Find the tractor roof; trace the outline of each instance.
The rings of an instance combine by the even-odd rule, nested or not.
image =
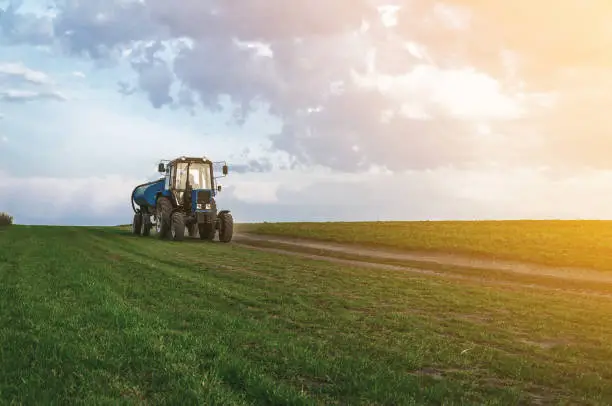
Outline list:
[[[181,156],[170,161],[169,163],[172,164],[180,162],[191,163],[213,163],[206,157],[191,157]]]

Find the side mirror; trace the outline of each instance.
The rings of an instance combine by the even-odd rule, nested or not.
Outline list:
[[[162,163],[161,162],[158,166],[158,172],[163,173],[167,172],[166,171],[165,165]]]
[[[220,192],[221,192],[222,188],[222,185],[218,185],[217,187],[217,191]]]
[[[223,171],[223,175],[227,175],[228,173],[228,166],[226,165],[224,165],[222,171]]]

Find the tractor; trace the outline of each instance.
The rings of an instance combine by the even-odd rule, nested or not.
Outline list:
[[[233,218],[229,210],[217,210],[215,197],[222,189],[221,185],[217,185],[217,179],[228,175],[228,165],[224,162],[213,162],[205,157],[187,157],[183,156],[172,160],[161,160],[158,165],[158,172],[164,176],[157,180],[136,186],[132,193],[131,200],[134,216],[132,226],[132,234],[142,236],[149,236],[154,226],[158,239],[184,240],[185,234],[205,240],[213,241],[218,230],[219,241],[226,243],[231,241],[233,234]],[[215,177],[213,167],[222,163],[222,176]]]

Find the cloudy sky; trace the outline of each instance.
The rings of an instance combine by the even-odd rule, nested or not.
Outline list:
[[[231,173],[217,202],[232,210],[237,221],[565,218],[612,218],[612,24],[612,2],[598,1],[559,0],[554,3],[526,1],[404,0],[185,0],[178,5],[166,0],[0,0],[0,211],[12,212],[17,222],[32,224],[114,224],[131,222],[130,192],[135,185],[157,177],[156,162],[183,154],[229,161]]]

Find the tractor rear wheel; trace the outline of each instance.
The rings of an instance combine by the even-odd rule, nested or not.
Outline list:
[[[172,215],[171,236],[174,241],[180,241],[184,240],[185,230],[185,221],[183,213],[179,212],[174,212]]]
[[[173,208],[171,203],[169,199],[165,197],[160,197],[157,202],[156,209],[156,230],[159,239],[165,239],[170,232],[171,224],[172,220],[171,217]]]
[[[221,212],[219,215],[220,228],[219,231],[219,240],[222,242],[227,243],[231,241],[233,234],[233,216],[228,212]]]
[[[143,222],[142,215],[139,213],[135,213],[133,220],[132,227],[132,233],[135,235],[141,235],[142,229],[142,220]]]

